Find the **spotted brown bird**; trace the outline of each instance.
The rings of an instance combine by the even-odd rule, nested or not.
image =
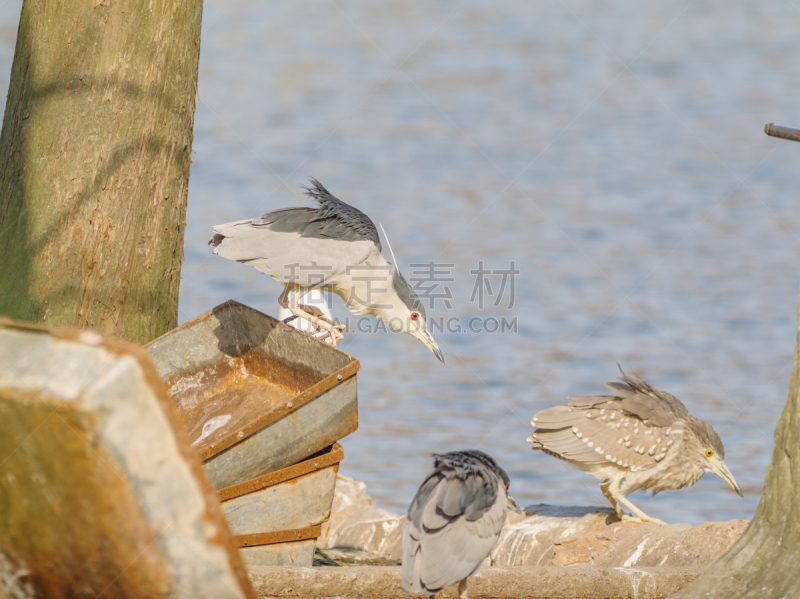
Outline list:
[[[533,443],[532,448],[566,461],[602,480],[601,490],[622,520],[664,522],[648,516],[627,499],[626,495],[638,489],[651,489],[654,495],[662,491],[682,488],[693,484],[706,472],[717,474],[742,497],[741,489],[725,463],[723,443],[710,424],[691,415],[681,401],[669,394],[651,386],[634,373],[629,378],[620,367],[622,383],[613,382],[606,385],[615,395],[570,397],[569,405],[552,407],[537,413],[531,423],[538,428],[526,439]],[[626,515],[619,504],[625,505],[636,517]]]

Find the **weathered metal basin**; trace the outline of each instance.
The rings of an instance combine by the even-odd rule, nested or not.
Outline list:
[[[292,465],[327,447],[358,427],[356,374],[360,366],[357,359],[247,306],[230,300],[155,340],[146,346],[159,374],[166,382],[172,399],[215,487],[221,489]]]
[[[341,446],[337,443],[302,462],[280,470],[218,491],[223,512],[239,546],[242,559],[246,565],[312,565],[316,541],[321,532],[321,526],[330,516],[339,464],[344,456]]]

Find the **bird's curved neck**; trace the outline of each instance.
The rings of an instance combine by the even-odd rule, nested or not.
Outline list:
[[[361,264],[356,267],[351,268],[348,276],[344,277],[334,285],[334,291],[345,301],[352,312],[358,315],[370,314],[388,322],[394,310],[394,305],[399,299],[393,285],[394,266],[387,261],[379,251],[375,251]]]

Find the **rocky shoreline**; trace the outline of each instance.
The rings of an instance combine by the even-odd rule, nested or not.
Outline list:
[[[747,519],[708,523],[697,526],[681,523],[664,526],[652,523],[621,522],[610,508],[539,505],[525,506],[521,515],[510,512],[500,539],[484,565],[499,566],[558,566],[706,568],[736,541],[748,525]],[[347,554],[364,553],[360,560],[385,560],[385,565],[398,565],[401,558],[403,517],[377,507],[367,494],[364,483],[338,478],[331,515],[316,546],[326,555],[339,555],[347,562]]]
[[[749,523],[745,520],[708,523],[694,527],[688,524],[659,525],[651,523],[620,522],[610,508],[552,506],[540,504],[526,507],[523,515],[510,513],[501,537],[491,555],[470,582],[470,597],[666,597],[687,585],[736,541]],[[365,484],[342,477],[338,479],[330,520],[323,526],[314,568],[292,567],[254,568],[249,574],[260,597],[405,597],[400,585],[400,564],[404,517],[377,507],[367,494]],[[443,596],[456,596],[454,587],[443,591]]]

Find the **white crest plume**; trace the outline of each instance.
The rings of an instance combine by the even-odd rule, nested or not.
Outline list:
[[[379,225],[389,248],[390,252],[391,255],[393,260],[394,266],[397,270],[397,262],[395,257],[389,240],[384,228],[383,227],[379,220]]]

